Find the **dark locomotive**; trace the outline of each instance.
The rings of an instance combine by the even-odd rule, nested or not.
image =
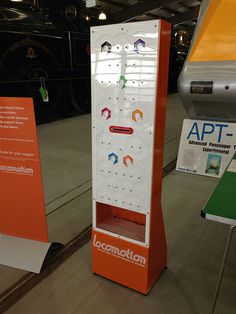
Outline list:
[[[0,96],[9,96],[34,97],[35,112],[37,123],[49,121],[53,116],[58,107],[69,101],[80,112],[90,112],[90,75],[89,26],[83,15],[83,8],[80,1],[72,0],[58,0],[44,1],[24,0],[20,3],[8,1],[0,1],[0,32],[1,36],[0,55]]]
[[[0,32],[1,36],[0,55],[0,96],[8,96],[33,97],[37,123],[47,122],[54,117],[56,112],[64,107],[73,107],[80,113],[86,113],[90,111],[90,70],[89,23],[86,19],[85,5],[82,0],[0,0]],[[173,38],[170,61],[169,92],[176,92],[176,86],[177,78],[182,68],[188,49],[189,44],[186,31],[181,31],[173,34]]]

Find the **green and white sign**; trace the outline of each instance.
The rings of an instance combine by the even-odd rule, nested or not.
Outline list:
[[[236,210],[235,206],[236,202],[236,195],[235,191],[236,181],[236,153],[234,157],[225,173],[223,175],[216,188],[212,194],[204,208],[202,210],[201,214],[204,218],[232,225],[236,225]]]
[[[176,170],[179,171],[202,175],[217,177],[221,177],[229,164],[236,150],[236,123],[230,123],[210,121],[195,120],[185,119],[183,125],[180,143],[177,163]]]

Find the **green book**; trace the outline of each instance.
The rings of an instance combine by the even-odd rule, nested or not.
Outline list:
[[[232,225],[236,225],[236,153],[232,160],[227,169],[223,175],[216,188],[209,199],[205,206],[202,210],[201,214],[204,218]]]

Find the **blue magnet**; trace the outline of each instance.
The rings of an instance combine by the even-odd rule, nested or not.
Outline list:
[[[109,153],[108,160],[112,162],[113,164],[114,165],[118,163],[118,157],[115,153],[111,153],[110,155]]]
[[[134,49],[138,54],[141,49],[142,51],[142,48],[145,48],[145,41],[141,40],[143,39],[138,39],[134,44]]]

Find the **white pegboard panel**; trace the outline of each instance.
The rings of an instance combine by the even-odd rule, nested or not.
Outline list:
[[[91,60],[92,82],[92,117],[93,133],[92,137],[93,155],[93,197],[95,201],[143,213],[150,212],[153,155],[153,133],[155,113],[159,35],[160,21],[149,21],[145,22],[100,26],[91,28]]]

